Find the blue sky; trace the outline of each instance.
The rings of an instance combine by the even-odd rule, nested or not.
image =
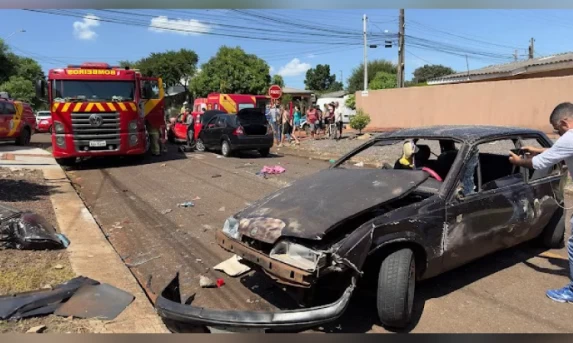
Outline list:
[[[5,38],[15,53],[37,59],[45,70],[86,61],[101,61],[113,64],[120,60],[135,60],[154,52],[184,48],[195,50],[202,64],[213,56],[221,45],[240,46],[248,52],[257,54],[272,67],[272,72],[282,74],[288,87],[304,88],[305,70],[318,64],[330,64],[331,72],[346,79],[354,68],[363,61],[361,38],[357,36],[355,45],[331,45],[322,37],[307,37],[291,34],[292,39],[301,42],[307,41],[313,44],[252,40],[201,34],[184,34],[180,32],[158,32],[146,27],[154,17],[167,16],[154,21],[156,27],[182,27],[213,32],[233,34],[233,29],[217,27],[212,24],[223,23],[241,27],[249,25],[249,20],[239,20],[233,12],[226,10],[139,10],[133,19],[138,27],[72,17],[30,12],[19,10],[2,10],[4,14],[0,23],[0,37]],[[487,66],[512,61],[513,48],[519,48],[519,59],[527,58],[527,49],[530,38],[535,37],[535,57],[573,50],[573,24],[568,21],[573,11],[567,10],[406,10],[406,35],[416,38],[406,38],[406,79],[410,79],[414,69],[425,64],[443,64],[459,71]],[[369,16],[368,32],[379,36],[385,29],[391,34],[398,31],[398,10],[378,9],[354,10],[250,10],[258,14],[291,21],[293,30],[306,23],[331,29],[362,32],[362,14]],[[380,47],[368,51],[368,59],[385,59],[397,62],[397,47],[387,49]],[[82,14],[92,13],[102,19],[114,16],[127,18],[118,14],[101,13],[97,10],[69,10]],[[459,48],[458,55],[442,52],[444,44]],[[487,55],[478,58],[474,55],[465,56],[469,51]],[[420,48],[419,40],[426,40],[425,49]],[[258,34],[273,38],[273,32]],[[26,33],[11,33],[23,28]],[[185,20],[178,22],[168,21],[178,18]]]

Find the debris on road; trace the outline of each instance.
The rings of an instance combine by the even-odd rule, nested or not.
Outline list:
[[[187,202],[185,202],[177,204],[177,207],[186,208],[190,207],[194,207],[194,203],[189,201]]]
[[[364,162],[359,162],[355,164],[353,165],[359,167],[364,167]]]
[[[331,159],[328,161],[332,164],[334,164],[336,161],[337,160]]]
[[[223,212],[227,209],[225,207],[221,207],[219,210],[221,212]]]
[[[60,264],[58,264],[54,266],[54,269],[60,270],[64,268],[64,266]]]
[[[117,222],[113,224],[112,227],[114,229],[120,229],[124,228],[120,225],[121,223],[119,222]]]
[[[63,235],[57,233],[55,228],[46,221],[42,216],[30,211],[21,211],[11,207],[5,206],[0,206],[0,249],[7,249],[30,250],[50,250],[65,249],[69,244],[69,240]]]
[[[86,319],[91,318],[96,318],[104,320],[112,320],[122,313],[127,306],[136,298],[131,294],[108,284],[98,284],[85,286],[81,288],[66,302],[57,309],[53,314],[64,317],[69,317],[69,316]]]
[[[281,174],[287,171],[286,170],[286,169],[279,165],[275,165],[277,166],[268,167],[270,166],[264,166],[259,173],[264,174]]]
[[[172,212],[172,209],[167,209],[162,211],[161,210],[161,214],[162,214],[164,215]]]
[[[166,164],[164,163],[159,166],[161,167],[166,167]]]
[[[159,258],[163,256],[161,255],[156,255],[158,256],[153,257],[140,261],[136,263],[126,263],[125,262],[126,266],[131,268],[139,266],[148,262]]]
[[[212,175],[212,178],[219,178],[223,176],[219,174],[214,174],[216,175]]]
[[[46,328],[46,326],[44,325],[39,325],[41,326],[37,326],[33,327],[26,331],[26,333],[39,333],[43,332]]]
[[[216,284],[214,281],[207,277],[202,275],[200,275],[200,279],[199,281],[200,287],[205,288],[213,288],[217,286],[217,282]]]
[[[236,277],[241,275],[251,270],[250,267],[240,262],[242,258],[237,255],[235,255],[228,259],[213,267],[213,269],[223,272],[228,275],[232,277]]]
[[[191,200],[194,201],[200,200],[202,199],[198,196],[197,196]]]
[[[217,279],[216,284],[218,288],[223,287],[221,286],[225,285],[225,283],[223,279],[222,278],[218,278],[220,279]]]

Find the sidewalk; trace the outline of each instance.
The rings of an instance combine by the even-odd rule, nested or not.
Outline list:
[[[107,283],[135,295],[135,299],[115,320],[108,322],[93,320],[89,321],[98,332],[109,333],[165,333],[169,332],[157,315],[153,306],[136,280],[104,235],[63,171],[49,152],[36,148],[25,148],[6,145],[0,145],[0,166],[14,170],[25,168],[42,170],[46,181],[54,190],[50,197],[60,231],[72,242],[66,250],[75,274],[89,277],[102,283]]]

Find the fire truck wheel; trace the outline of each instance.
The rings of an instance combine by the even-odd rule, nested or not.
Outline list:
[[[221,151],[223,156],[228,157],[230,156],[232,152],[231,147],[228,141],[227,140],[223,140],[221,144]]]
[[[28,127],[24,127],[26,128],[23,128],[19,136],[16,140],[16,145],[23,146],[25,146],[29,144],[31,139],[31,135],[30,130]]]

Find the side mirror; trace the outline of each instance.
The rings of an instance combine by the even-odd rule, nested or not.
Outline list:
[[[39,80],[38,79],[35,86],[36,96],[39,99],[45,99],[46,95],[46,81],[42,79]]]

